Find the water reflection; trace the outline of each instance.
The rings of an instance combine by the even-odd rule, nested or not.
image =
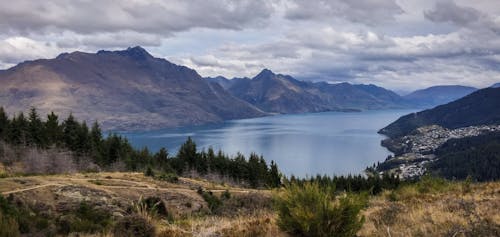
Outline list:
[[[149,146],[150,150],[156,151],[161,147],[167,147],[173,155],[189,135],[194,139],[200,148],[212,147],[217,150],[221,149],[228,154],[235,154],[239,152],[247,155],[253,152],[263,155],[266,160],[275,160],[283,172],[288,175],[293,174],[300,176],[320,174],[338,174],[359,173],[367,166],[384,159],[390,153],[379,144],[382,138],[376,131],[403,115],[414,111],[404,110],[388,110],[384,111],[368,111],[356,113],[346,113],[330,112],[310,114],[290,115],[282,115],[262,118],[228,121],[220,124],[167,129],[145,132],[124,133],[135,147]]]

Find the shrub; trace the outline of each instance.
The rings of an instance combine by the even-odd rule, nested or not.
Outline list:
[[[160,175],[156,176],[156,179],[163,181],[169,182],[172,183],[177,183],[179,180],[177,175],[173,173],[161,173]]]
[[[422,177],[420,181],[415,184],[416,186],[417,191],[421,194],[428,193],[437,193],[441,192],[446,191],[449,186],[450,183],[446,180],[442,178],[437,177],[433,177],[427,175]]]
[[[58,220],[59,233],[68,234],[73,232],[78,233],[95,233],[109,228],[112,222],[110,214],[103,210],[99,210],[94,208],[90,205],[85,202],[81,202],[78,208],[73,212],[66,213],[66,215],[60,217],[59,222]]]
[[[327,188],[320,188],[319,183],[306,183],[299,185],[291,183],[285,186],[283,190],[275,196],[275,207],[278,213],[277,225],[283,230],[295,235],[324,237],[322,236],[354,236],[361,227],[364,221],[364,217],[359,216],[361,209],[367,205],[367,196],[359,194],[349,194],[336,199]]]
[[[221,195],[221,198],[227,200],[231,198],[231,194],[230,194],[229,190],[226,189]]]
[[[153,225],[147,220],[139,215],[134,214],[132,215],[126,216],[116,223],[113,232],[114,236],[121,237],[151,237],[155,235],[155,229]]]
[[[210,191],[206,192],[200,187],[199,187],[197,191],[198,195],[199,193],[207,203],[209,208],[212,212],[215,212],[218,208],[222,206],[222,201]]]
[[[147,167],[146,171],[145,171],[144,175],[150,177],[154,177],[154,173],[151,167]]]

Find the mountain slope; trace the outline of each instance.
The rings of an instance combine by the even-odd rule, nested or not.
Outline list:
[[[25,62],[7,70],[0,71],[0,106],[4,106],[9,113],[24,111],[34,105],[43,114],[52,111],[65,115],[71,112],[78,117],[87,120],[96,118],[108,129],[145,129],[217,122],[225,120],[261,116],[265,114],[253,106],[232,96],[219,85],[208,83],[193,70],[186,67],[173,64],[163,59],[155,58],[142,48],[135,47],[120,51],[100,51],[96,54],[79,52],[61,54],[57,58]]]
[[[476,88],[464,86],[454,85],[447,85],[443,86],[435,86],[420,90],[415,91],[403,97],[412,103],[418,106],[425,107],[433,107],[438,105],[445,104],[460,98],[469,94],[477,90]]]
[[[348,83],[330,84],[323,82],[318,83],[299,81],[290,76],[277,74],[267,69],[265,69],[252,79],[242,79],[222,80],[220,83],[230,86],[227,87],[231,94],[246,101],[267,112],[282,113],[297,113],[310,112],[333,111],[346,111],[372,109],[403,108],[409,105],[400,96],[391,91],[372,85],[353,85]]]
[[[307,84],[296,80],[290,77],[279,74],[275,74],[269,70],[265,69],[252,79],[241,79],[235,82],[229,89],[232,94],[246,101],[267,112],[284,113],[293,113],[316,112],[332,110],[336,107],[323,103],[319,96],[307,91]]]
[[[485,88],[450,103],[416,113],[405,115],[381,130],[379,132],[390,137],[398,137],[409,133],[418,127],[435,124],[451,129],[456,128],[476,125],[491,124],[500,124],[500,88]]]

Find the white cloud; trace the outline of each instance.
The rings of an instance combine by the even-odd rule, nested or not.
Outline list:
[[[498,64],[500,60],[500,5],[488,0],[469,1],[465,0],[410,0],[406,1],[394,0],[245,0],[241,1],[217,0],[92,1],[88,0],[65,1],[61,0],[34,1],[22,0],[8,2],[0,0],[3,6],[0,11],[0,67],[7,67],[24,60],[53,57],[62,52],[77,50],[94,52],[100,49],[117,49],[138,45],[144,46],[155,55],[194,68],[203,76],[251,77],[266,67],[278,72],[309,80],[348,81],[358,83],[374,83],[395,89],[409,90],[437,84],[461,84],[481,87],[500,81]]]

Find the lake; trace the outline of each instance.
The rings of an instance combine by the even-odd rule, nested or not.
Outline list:
[[[282,172],[287,175],[293,174],[302,177],[319,174],[337,175],[348,174],[359,174],[368,166],[378,161],[382,161],[391,153],[380,145],[380,141],[385,137],[376,133],[378,130],[394,121],[401,116],[415,111],[413,110],[379,110],[349,113],[339,112],[330,112],[272,116],[268,117],[227,121],[220,124],[174,128],[143,132],[129,132],[121,134],[127,137],[134,147],[141,148],[146,146],[152,151],[156,151],[162,147],[166,147],[170,154],[175,154],[182,143],[190,136],[198,144],[198,149],[212,147],[216,150],[222,149],[226,154],[235,154],[239,152],[247,155],[253,152],[263,156],[268,161],[274,160]]]

